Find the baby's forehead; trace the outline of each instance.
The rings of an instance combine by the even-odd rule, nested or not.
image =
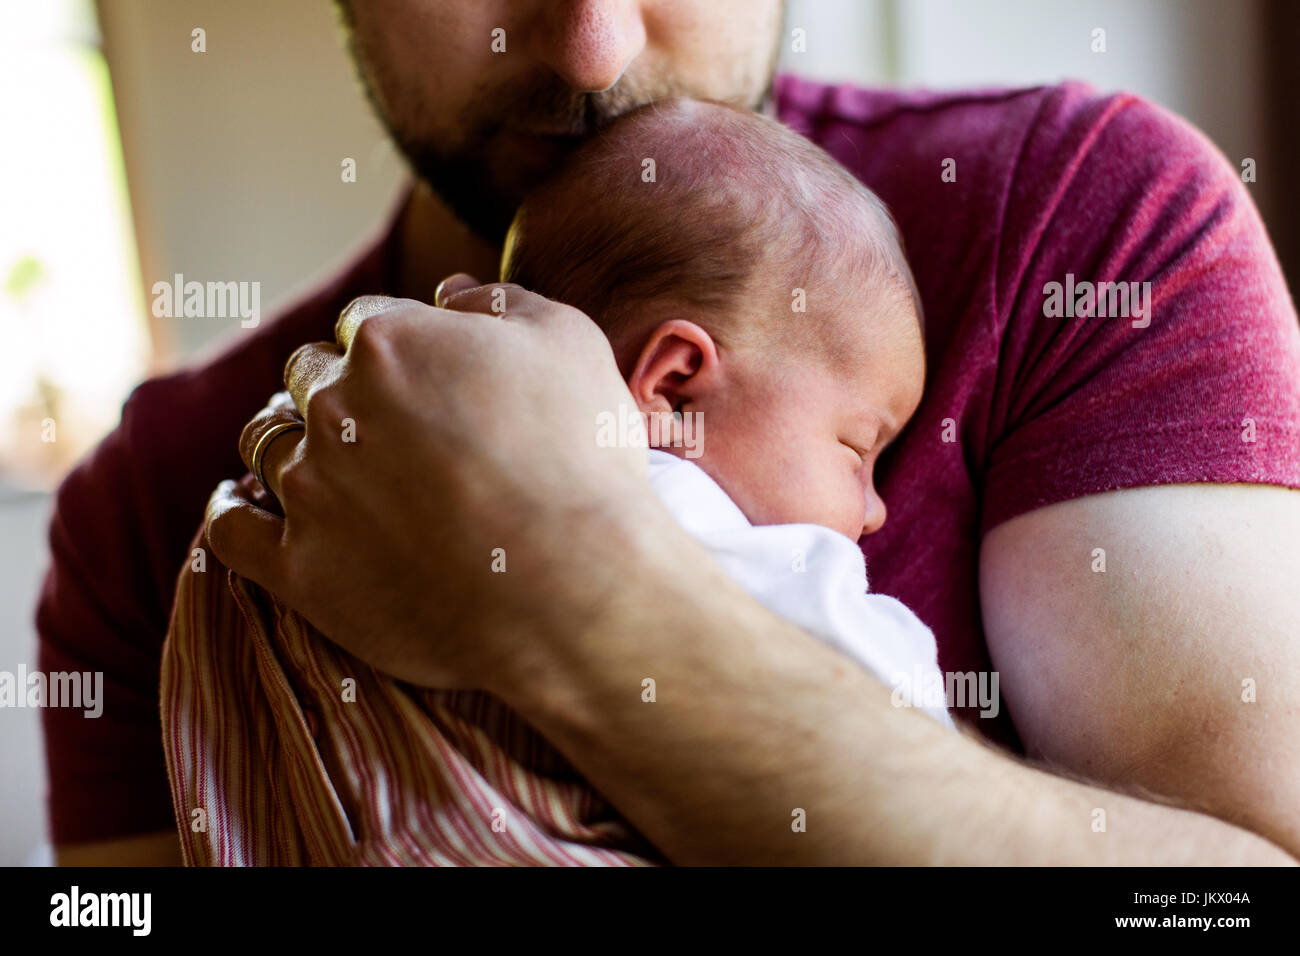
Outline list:
[[[808,212],[802,227],[792,222],[784,239],[766,248],[756,264],[754,292],[765,299],[776,330],[820,342],[851,359],[863,351],[872,351],[881,323],[889,322],[906,335],[923,332],[910,270],[891,230],[871,216],[844,218],[834,225],[818,219],[814,205]]]
[[[856,283],[813,282],[807,289],[794,288],[784,304],[774,301],[763,320],[770,347],[785,347],[809,363],[842,374],[857,369],[874,369],[882,363],[889,363],[899,350],[913,347],[920,342],[919,321],[908,296],[893,283],[875,279]]]

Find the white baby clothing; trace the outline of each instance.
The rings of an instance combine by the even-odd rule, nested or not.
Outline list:
[[[918,692],[916,704],[911,689],[944,684],[938,668],[936,641],[930,629],[903,604],[890,596],[869,593],[865,561],[857,543],[833,530],[813,524],[752,525],[726,492],[696,463],[653,448],[649,450],[649,481],[663,503],[688,533],[706,547],[721,567],[765,607],[860,663],[893,690],[894,703],[918,707],[949,728],[954,727],[947,709],[931,695]]]

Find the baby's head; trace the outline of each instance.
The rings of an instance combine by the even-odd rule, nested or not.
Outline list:
[[[717,104],[677,99],[629,112],[578,150],[558,173],[525,200],[507,236],[501,278],[582,310],[606,332],[631,391],[665,450],[683,455],[682,422],[697,423],[698,462],[755,524],[815,523],[855,538],[880,528],[886,512],[871,479],[875,460],[919,405],[925,373],[919,297],[892,219],[880,200],[813,143],[760,114]]]

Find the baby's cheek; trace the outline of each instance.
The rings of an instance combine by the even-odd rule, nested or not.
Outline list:
[[[815,522],[856,540],[861,536],[866,512],[866,495],[863,483],[853,469],[844,467],[843,463],[837,462],[838,468],[828,471],[822,484],[821,506],[822,516]]]
[[[786,458],[775,456],[751,469],[740,483],[750,506],[742,508],[753,523],[762,525],[805,523],[826,525],[828,516],[828,505],[834,497],[828,497],[823,475],[809,468],[806,461],[799,458]]]
[[[844,497],[844,507],[843,528],[839,529],[848,537],[856,540],[862,536],[867,513],[867,503],[865,493],[860,485],[855,484],[853,488]]]
[[[831,461],[818,468],[805,466],[798,480],[789,483],[783,499],[784,523],[805,523],[830,528],[856,540],[860,533],[865,506],[863,491],[860,484],[842,462]]]
[[[695,461],[731,498],[753,525],[767,525],[796,522],[803,519],[791,516],[790,510],[796,507],[801,496],[792,490],[799,487],[799,475],[782,461],[779,454],[757,450],[749,451],[715,431],[710,437],[704,454]]]

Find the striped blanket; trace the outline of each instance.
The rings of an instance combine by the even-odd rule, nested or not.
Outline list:
[[[423,690],[388,678],[340,649],[262,589],[216,565],[207,548],[208,570],[186,569],[180,577],[160,675],[163,745],[186,865],[650,865],[665,862],[536,731],[498,700],[483,693]]]

